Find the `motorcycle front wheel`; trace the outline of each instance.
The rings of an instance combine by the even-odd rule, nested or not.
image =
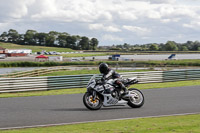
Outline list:
[[[132,96],[130,96],[127,104],[131,107],[134,108],[139,108],[143,106],[144,102],[144,97],[143,93],[139,90],[134,88],[130,88],[132,89],[129,89],[129,94]]]
[[[99,110],[101,108],[103,104],[103,100],[97,95],[95,101],[93,98],[92,94],[88,92],[86,92],[83,97],[83,102],[86,107],[91,110]]]

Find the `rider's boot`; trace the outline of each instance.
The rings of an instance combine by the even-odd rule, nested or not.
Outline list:
[[[127,94],[128,94],[128,90],[127,89],[122,82],[121,85],[120,85],[122,90],[125,92],[121,95],[123,96]]]

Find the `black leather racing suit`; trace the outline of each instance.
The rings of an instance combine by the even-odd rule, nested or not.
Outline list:
[[[103,74],[102,80],[114,79],[118,79],[115,81],[115,84],[119,85],[120,88],[124,90],[125,93],[127,93],[127,89],[122,82],[123,81],[119,78],[121,77],[120,74],[119,74],[113,70],[109,68],[109,72],[107,74]]]

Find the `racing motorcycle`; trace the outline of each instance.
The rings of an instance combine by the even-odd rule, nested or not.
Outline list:
[[[123,90],[120,89],[120,88],[115,82],[116,79],[111,79],[103,81],[101,79],[97,79],[97,75],[93,75],[88,83],[87,88],[87,92],[84,94],[83,98],[83,102],[86,107],[91,110],[99,110],[102,106],[106,107],[113,106],[125,106],[126,104],[133,108],[139,108],[143,106],[144,102],[144,97],[143,93],[139,90],[135,88],[132,88],[128,89],[128,93],[124,94]],[[138,80],[134,77],[134,78],[123,79],[123,83],[127,89],[130,85],[138,83]]]

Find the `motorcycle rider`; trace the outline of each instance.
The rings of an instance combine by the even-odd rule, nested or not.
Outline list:
[[[127,89],[122,82],[120,78],[120,74],[119,74],[113,70],[109,68],[107,64],[105,63],[101,63],[99,66],[99,70],[102,75],[103,73],[102,80],[115,79],[116,79],[115,84],[119,85],[120,89],[124,91],[125,92],[121,95],[124,95],[128,93],[128,90]]]

